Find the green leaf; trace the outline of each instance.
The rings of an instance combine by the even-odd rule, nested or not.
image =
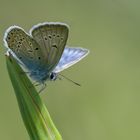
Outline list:
[[[31,140],[62,140],[61,136],[58,131],[54,125],[48,112],[39,95],[33,85],[20,66],[11,54],[9,52],[9,55],[6,55],[6,59],[8,72],[16,95],[19,107],[24,123],[29,134]]]

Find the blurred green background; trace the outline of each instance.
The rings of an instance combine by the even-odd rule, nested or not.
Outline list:
[[[18,25],[22,27],[27,31],[35,24],[46,21],[57,21],[64,22],[70,25],[70,32],[68,42],[69,45],[74,46],[79,46],[90,49],[90,55],[80,62],[62,73],[72,79],[83,85],[80,88],[65,80],[48,83],[48,85],[41,96],[45,103],[57,128],[60,132],[64,140],[139,140],[140,138],[140,0],[92,0],[42,0],[38,1],[32,0],[0,0],[0,41],[1,45],[0,50],[0,139],[9,140],[29,140],[29,138],[21,118],[16,99],[11,83],[9,79],[6,67],[4,54],[6,50],[3,46],[3,34],[8,27],[12,25]]]

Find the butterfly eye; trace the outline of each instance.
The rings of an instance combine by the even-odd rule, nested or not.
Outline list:
[[[57,79],[57,74],[53,72],[50,74],[50,80],[54,81],[55,80]]]

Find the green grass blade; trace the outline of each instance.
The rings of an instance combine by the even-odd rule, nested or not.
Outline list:
[[[17,99],[20,110],[24,123],[29,134],[31,140],[62,140],[61,136],[56,128],[53,123],[48,112],[39,95],[29,79],[24,72],[17,62],[10,53],[8,57],[6,54],[6,59],[8,72],[14,89]]]

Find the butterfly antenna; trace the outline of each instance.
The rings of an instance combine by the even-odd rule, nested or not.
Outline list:
[[[61,74],[58,74],[61,76],[71,82],[78,86],[81,86],[79,83],[75,82],[67,77]]]

